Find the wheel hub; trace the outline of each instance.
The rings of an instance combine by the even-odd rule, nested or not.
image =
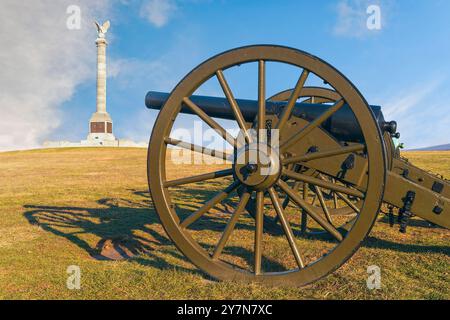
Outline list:
[[[246,146],[236,152],[235,162],[233,166],[235,177],[245,185],[255,190],[263,190],[272,186],[278,179],[281,173],[280,159],[278,153],[268,145],[262,144],[259,145],[255,143]]]

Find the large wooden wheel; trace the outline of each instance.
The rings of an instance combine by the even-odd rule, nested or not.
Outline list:
[[[225,52],[204,62],[185,77],[172,92],[157,118],[149,145],[148,162],[149,187],[157,213],[168,235],[183,254],[198,267],[215,278],[225,280],[257,281],[275,285],[304,285],[312,282],[335,270],[353,255],[372,227],[382,201],[386,169],[384,150],[381,133],[365,100],[348,79],[327,63],[302,51],[286,47],[265,45],[244,47]],[[344,105],[348,106],[354,114],[363,134],[364,143],[347,146],[338,145],[332,150],[321,150],[314,154],[314,158],[333,161],[333,156],[358,152],[361,157],[367,160],[367,180],[364,186],[353,186],[336,181],[312,177],[287,168],[286,164],[308,162],[308,156],[292,156],[289,151],[299,143],[306,142],[319,126]],[[175,143],[169,135],[183,105],[189,109],[218,133],[233,147],[235,160],[228,169],[172,180],[167,179],[166,165],[168,145]],[[275,124],[280,133],[280,147],[277,151],[270,145],[266,146],[266,137],[260,134],[266,123],[266,67],[268,63],[287,64],[297,68],[299,77],[291,96]],[[361,199],[361,208],[346,230],[339,229],[325,219],[288,184],[288,180],[299,181]],[[342,97],[331,103],[329,109],[293,134],[290,118],[294,105],[307,79],[311,75],[320,78]],[[225,71],[234,67],[254,62],[258,68],[258,114],[253,125],[258,132],[256,139],[250,134],[239,106],[226,79]],[[230,105],[242,134],[245,138],[244,143],[227,133],[225,129],[190,99],[191,95],[213,76],[217,78]],[[309,239],[318,251],[312,253],[306,245],[302,246],[293,231],[295,227],[283,208],[281,195],[288,196],[295,205],[302,210],[333,240]],[[177,203],[175,196],[180,189],[211,180],[229,183],[211,197],[189,212]],[[278,235],[270,235],[264,232],[264,217],[271,214],[278,216],[282,233]],[[210,234],[203,236],[201,231],[207,221],[221,221],[220,236],[212,242]],[[257,199],[255,219],[247,219],[244,214],[247,203],[253,198]],[[211,212],[224,201],[233,206],[231,215]],[[179,146],[199,152],[205,152],[205,148],[178,142]],[[287,241],[282,255],[273,249],[284,237]],[[207,152],[221,158],[229,158],[223,152],[207,150]],[[256,149],[257,161],[248,161],[248,154]],[[245,241],[232,241],[233,235]],[[275,260],[277,268],[270,266]],[[242,188],[242,192],[236,193],[237,188]],[[241,222],[245,226],[239,229]]]

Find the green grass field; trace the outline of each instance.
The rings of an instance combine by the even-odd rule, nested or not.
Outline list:
[[[195,267],[173,246],[160,225],[147,191],[146,170],[146,150],[138,149],[58,149],[0,153],[0,299],[450,299],[450,231],[436,227],[429,227],[424,221],[414,218],[406,235],[398,233],[398,227],[390,228],[384,215],[380,215],[369,237],[357,253],[335,273],[311,285],[301,288],[286,288],[214,281]],[[450,178],[450,152],[412,152],[403,154],[415,164]],[[118,239],[121,243],[130,244],[139,252],[133,258],[117,261],[101,259],[101,249]],[[367,268],[370,264],[381,267],[382,289],[369,291],[366,286]],[[81,290],[69,290],[66,285],[67,269],[71,265],[81,266]],[[202,170],[198,165],[172,167],[173,178]],[[192,195],[180,199],[188,207],[197,196]],[[205,198],[214,186],[197,189]],[[211,236],[218,232],[211,230]]]

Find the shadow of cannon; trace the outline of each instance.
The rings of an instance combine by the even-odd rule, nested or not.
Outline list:
[[[30,224],[37,225],[46,231],[68,240],[87,252],[93,258],[97,260],[117,260],[130,259],[136,263],[161,269],[176,269],[184,272],[201,274],[205,278],[210,279],[208,275],[191,265],[188,261],[173,245],[171,241],[166,235],[161,225],[148,192],[140,190],[130,190],[131,194],[129,198],[103,198],[96,201],[99,207],[57,206],[45,205],[25,205],[26,212],[23,214]],[[445,246],[433,246],[398,243],[374,237],[368,237],[364,242],[365,247],[412,253],[439,253],[450,255],[449,248]],[[190,189],[180,189],[176,191],[183,197],[174,204],[181,208],[182,215],[187,215],[198,208],[215,193],[210,190],[196,190]],[[230,215],[231,202],[221,206],[222,217],[216,215],[204,216],[200,222],[193,226],[192,231],[212,231],[219,232],[223,231],[228,220],[225,215]],[[230,246],[225,250],[230,254],[242,257],[248,264],[252,264],[253,254],[248,250],[239,246]],[[277,262],[267,259],[266,264],[269,269],[283,268]],[[253,225],[243,223],[239,226],[244,230],[252,230]],[[94,243],[91,236],[95,236],[101,240]],[[210,245],[205,245],[206,249],[213,249]]]
[[[99,260],[113,260],[134,259],[146,264],[162,269],[177,267],[183,269],[180,265],[174,265],[161,258],[161,255],[169,254],[180,260],[187,261],[184,257],[172,248],[172,244],[165,234],[163,230],[155,227],[160,225],[147,191],[131,190],[132,194],[140,197],[139,201],[125,199],[103,198],[96,202],[103,207],[54,206],[38,205],[24,205],[27,211],[23,214],[30,224],[37,225],[45,230],[70,241],[85,251],[93,258]],[[95,244],[87,239],[93,235],[101,239]],[[146,255],[146,259],[140,259],[142,255]],[[161,254],[155,255],[156,250]]]
[[[163,230],[148,191],[138,190],[130,190],[130,199],[120,198],[103,198],[96,201],[99,207],[58,206],[28,204],[24,206],[26,210],[24,216],[30,224],[38,226],[46,231],[68,240],[87,252],[94,260],[118,260],[131,259],[135,262],[160,269],[177,269],[185,272],[202,274],[203,277],[210,278],[205,274],[193,266],[192,269],[184,267],[189,262],[174,246]],[[177,191],[184,196],[182,200],[174,204],[181,207],[181,214],[186,215],[199,208],[203,202],[207,201],[215,192],[210,190],[201,190],[183,189]],[[193,226],[192,231],[223,231],[228,219],[215,216],[204,216],[201,221]],[[246,260],[251,259],[252,253],[244,248],[232,247],[227,249],[229,252],[243,256]],[[231,199],[220,207],[220,212],[225,215],[230,215]],[[251,225],[241,224],[242,229],[251,229]],[[91,236],[95,236],[101,240],[94,243]],[[195,202],[191,201],[195,196]],[[168,255],[172,259],[167,259]]]

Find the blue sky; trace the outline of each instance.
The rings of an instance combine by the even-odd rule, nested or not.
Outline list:
[[[450,143],[450,0],[404,0],[356,1],[352,0],[324,1],[252,1],[224,0],[220,1],[184,0],[109,1],[93,14],[100,20],[110,19],[112,25],[109,33],[108,62],[109,73],[107,107],[115,123],[114,131],[117,137],[148,141],[156,112],[145,109],[143,102],[147,90],[170,91],[182,77],[198,64],[211,56],[231,48],[252,44],[267,43],[291,46],[314,54],[330,63],[342,72],[355,84],[370,103],[382,105],[386,118],[398,121],[403,143],[410,148],[431,145]],[[75,81],[70,91],[53,110],[59,115],[57,124],[43,134],[38,139],[78,141],[86,137],[89,117],[95,109],[95,73],[89,73],[82,81]],[[365,27],[367,16],[366,9],[372,3],[381,7],[382,29],[371,31]],[[252,97],[254,84],[249,76],[244,76],[233,82],[233,89],[242,97]],[[95,30],[88,19],[83,19],[83,40],[90,45],[89,54],[95,55]],[[293,86],[298,75],[287,71],[284,86]],[[283,86],[274,81],[267,91],[272,94]],[[95,61],[89,59],[88,69],[95,69]],[[80,0],[82,12],[88,4]],[[75,31],[71,31],[66,37],[78,36]]]

